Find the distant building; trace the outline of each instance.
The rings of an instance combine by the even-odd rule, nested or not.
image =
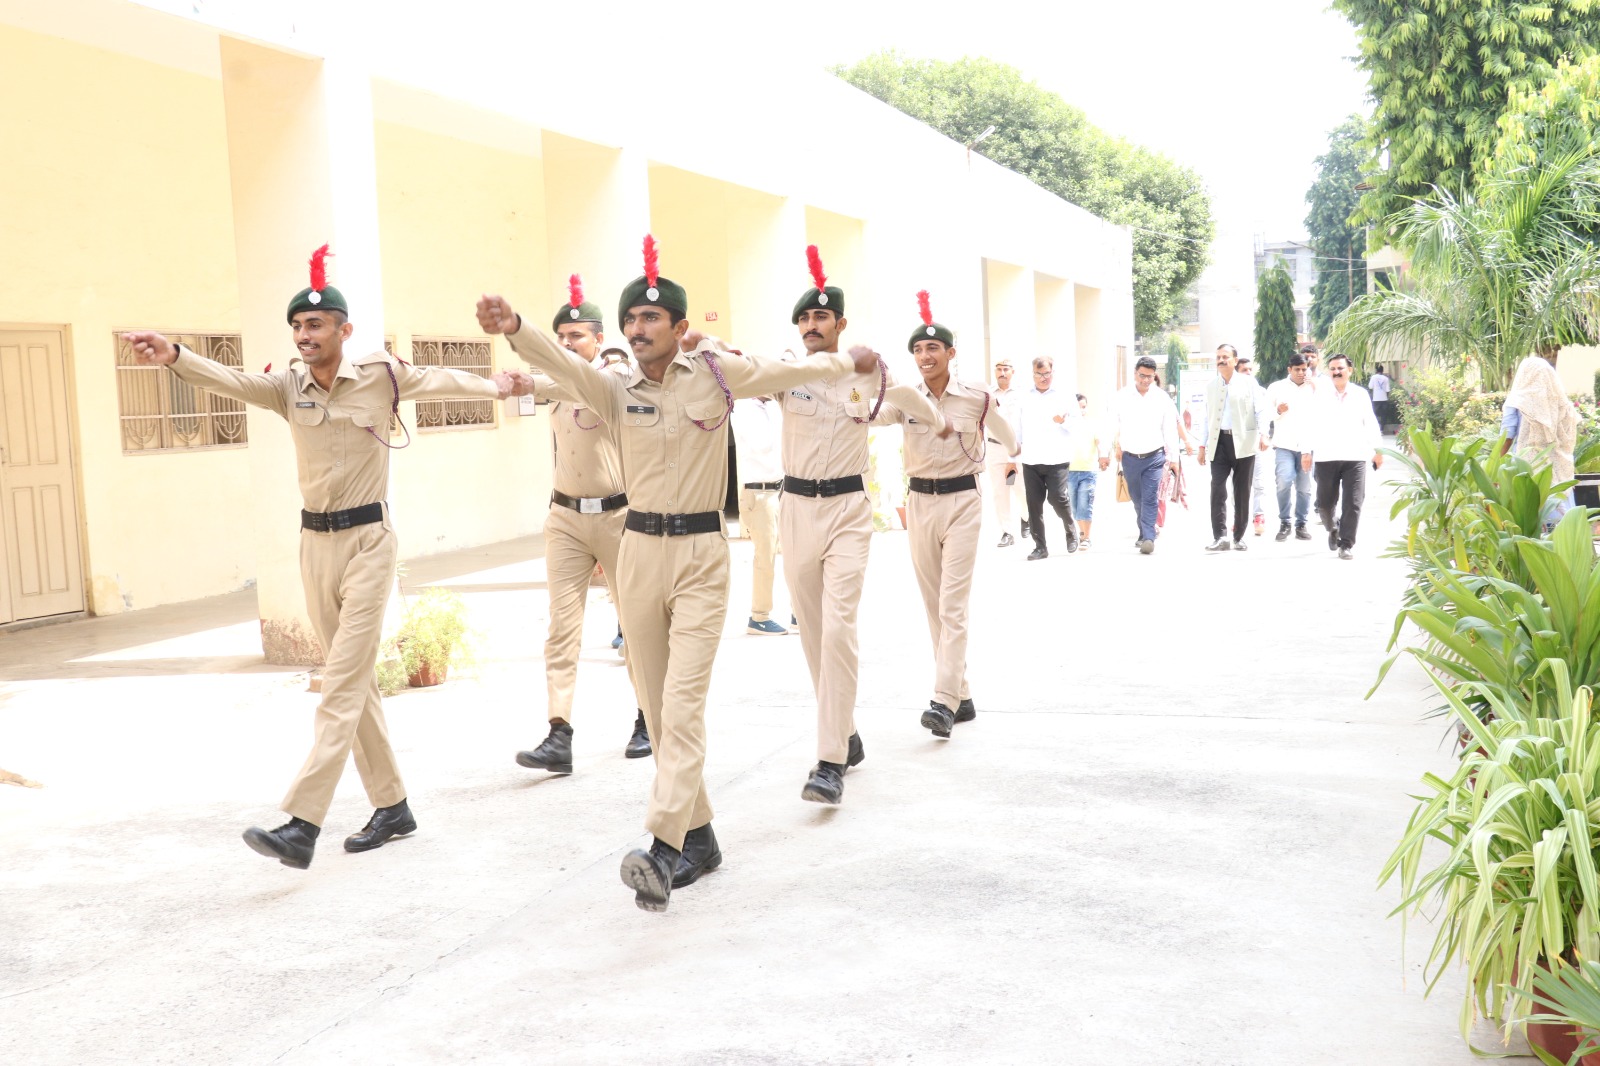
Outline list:
[[[1312,247],[1301,242],[1291,241],[1268,242],[1258,239],[1255,254],[1255,278],[1258,283],[1262,275],[1280,261],[1287,271],[1293,285],[1296,332],[1300,339],[1307,339],[1309,334],[1309,311],[1312,303],[1313,291],[1318,275],[1318,262]]]

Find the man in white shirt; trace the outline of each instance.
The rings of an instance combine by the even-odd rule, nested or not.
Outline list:
[[[1392,382],[1384,372],[1384,364],[1376,364],[1374,373],[1369,379],[1368,387],[1380,431],[1393,423],[1391,403],[1389,397],[1392,387]]]
[[[1138,529],[1138,549],[1143,554],[1152,554],[1154,547],[1161,477],[1166,470],[1176,470],[1181,453],[1175,404],[1165,392],[1154,386],[1158,369],[1153,358],[1142,356],[1135,364],[1135,383],[1118,391],[1112,410],[1114,450],[1134,506]],[[1102,470],[1109,464],[1107,458],[1101,457]]]
[[[1202,467],[1211,462],[1211,515],[1214,540],[1205,550],[1215,552],[1248,549],[1243,537],[1250,513],[1249,499],[1257,453],[1267,448],[1264,430],[1267,418],[1255,380],[1236,371],[1237,351],[1231,344],[1219,345],[1216,355],[1217,376],[1207,385],[1207,443],[1200,448],[1198,461]],[[1231,541],[1228,536],[1227,499],[1230,481],[1233,489],[1234,510]]]
[[[765,635],[784,635],[788,630],[770,618],[778,542],[779,499],[783,476],[780,453],[782,428],[781,406],[769,396],[736,400],[731,419],[736,446],[740,524],[754,543],[752,605],[746,632]]]
[[[1053,388],[1053,359],[1039,356],[1032,363],[1034,387],[1022,396],[1019,417],[1015,430],[1021,449],[1018,460],[1021,465],[1028,510],[1028,523],[1035,546],[1027,559],[1034,562],[1048,557],[1047,539],[1042,519],[1043,504],[1047,494],[1052,508],[1063,523],[1068,553],[1078,549],[1078,536],[1071,509],[1068,479],[1074,424],[1081,419],[1075,393]]]
[[[1016,541],[1010,532],[1014,503],[1021,509],[1025,508],[1022,478],[1017,465],[1003,448],[990,448],[988,452],[987,474],[991,489],[995,516],[1002,535],[997,547],[1011,547]],[[1019,408],[1022,392],[1012,386],[1014,367],[1009,357],[1001,357],[992,365],[995,387],[993,395],[998,404],[998,412],[1015,436],[1020,414]],[[1021,521],[1021,536],[1025,539],[1030,535],[1026,518]],[[998,443],[991,434],[990,442]]]
[[[1302,468],[1302,456],[1306,449],[1309,425],[1313,416],[1316,390],[1309,380],[1309,366],[1304,355],[1296,353],[1290,356],[1287,377],[1268,386],[1268,407],[1274,420],[1272,443],[1276,450],[1276,489],[1280,524],[1276,537],[1280,542],[1288,538],[1291,527],[1291,494],[1294,500],[1293,529],[1296,539],[1311,540],[1307,527],[1312,481],[1310,472]]]
[[[1319,390],[1310,437],[1310,448],[1302,455],[1302,469],[1315,469],[1317,484],[1317,512],[1329,534],[1329,550],[1337,550],[1340,559],[1350,560],[1365,492],[1366,464],[1371,461],[1374,469],[1381,467],[1383,458],[1379,451],[1382,439],[1367,391],[1349,382],[1351,362],[1347,356],[1335,353],[1327,361],[1332,387]],[[1342,502],[1341,506],[1336,520],[1334,507]]]

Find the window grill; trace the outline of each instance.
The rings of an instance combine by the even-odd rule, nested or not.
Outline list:
[[[485,378],[492,377],[491,344],[487,339],[412,337],[412,363],[417,366],[438,366],[469,372]],[[475,428],[493,428],[495,424],[495,401],[488,399],[455,399],[451,400],[425,400],[416,402],[418,430],[433,430]]]
[[[248,438],[244,403],[190,385],[164,367],[138,365],[121,331],[115,335],[117,388],[123,452],[127,454],[245,445]],[[241,336],[237,334],[166,333],[167,338],[201,356],[235,368],[243,368]]]

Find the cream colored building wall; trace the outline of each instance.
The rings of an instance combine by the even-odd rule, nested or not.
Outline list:
[[[412,336],[482,338],[473,310],[483,291],[534,294],[549,291],[542,162],[537,156],[503,151],[381,121],[375,126],[385,315],[399,355],[409,359]],[[506,539],[541,529],[549,506],[550,454],[548,412],[529,417],[507,414],[508,405],[498,403],[495,427],[417,431],[415,404],[405,403],[401,414],[412,430],[412,446],[393,455],[390,500],[404,555],[420,555]],[[496,367],[522,364],[508,346],[495,342]],[[529,303],[528,314],[544,325],[554,312]]]
[[[0,182],[0,323],[67,327],[69,334],[69,385],[86,559],[85,582],[89,610],[102,615],[241,588],[253,575],[250,542],[240,518],[251,514],[246,450],[235,448],[123,455],[119,419],[113,331],[129,328],[230,332],[239,330],[226,142],[219,82],[156,64],[0,25],[0,143],[8,147]],[[272,355],[244,350],[245,367],[258,370]]]

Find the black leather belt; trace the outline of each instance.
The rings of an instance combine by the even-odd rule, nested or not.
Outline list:
[[[865,488],[863,479],[859,474],[846,477],[833,479],[811,480],[785,476],[782,483],[782,488],[785,493],[809,497],[832,497],[854,492],[863,492]]]
[[[580,513],[600,513],[612,511],[627,506],[628,502],[626,494],[620,493],[602,498],[582,498],[570,496],[557,490],[552,490],[551,497],[552,504],[559,505]]]
[[[323,532],[339,531],[363,525],[382,522],[384,513],[382,502],[338,511],[326,512],[310,512],[302,509],[302,529]]]
[[[1144,460],[1163,452],[1165,448],[1159,448],[1143,453],[1138,453],[1124,452],[1124,458],[1131,458],[1140,460]]]
[[[781,489],[783,485],[783,481],[768,481],[764,482],[744,483],[743,489],[762,491],[773,491]]]
[[[722,530],[720,513],[715,511],[686,514],[664,514],[630,510],[625,523],[626,529],[654,536],[677,536],[718,532]]]
[[[934,478],[908,477],[909,490],[920,493],[936,495],[949,494],[964,491],[976,491],[976,475],[968,475],[951,478]]]

